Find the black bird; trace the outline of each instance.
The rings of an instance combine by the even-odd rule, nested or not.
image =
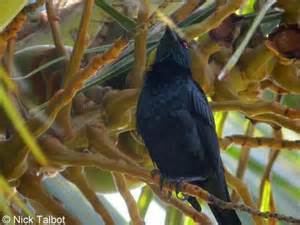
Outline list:
[[[147,72],[142,90],[138,101],[136,117],[137,123],[137,129],[143,139],[152,159],[160,171],[161,175],[167,179],[178,180],[192,180],[192,183],[198,185],[224,201],[230,201],[230,199],[224,176],[224,170],[220,155],[218,142],[213,115],[205,95],[201,88],[192,78],[192,74],[190,68],[190,62],[189,51],[187,43],[168,27],[167,28],[158,46],[155,60],[150,71]],[[212,211],[220,225],[237,225],[242,224],[234,210],[226,210],[210,205]],[[200,211],[201,207],[194,197],[188,197],[188,200],[193,207]]]

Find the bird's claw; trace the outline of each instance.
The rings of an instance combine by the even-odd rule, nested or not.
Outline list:
[[[151,172],[152,179],[153,178],[155,179],[158,175],[159,177],[159,183],[160,191],[162,191],[164,183],[165,183],[166,177],[163,176],[158,169],[153,169]]]
[[[151,172],[151,177],[154,178],[157,176],[160,176],[160,171],[157,169],[153,169]]]
[[[154,179],[157,176],[159,176],[159,186],[160,192],[162,192],[164,184],[168,181],[167,177],[163,176],[165,175],[160,174],[160,171],[157,169],[155,169],[151,171],[151,175]],[[171,191],[167,191],[167,199],[170,199],[172,197],[172,193]]]
[[[167,180],[171,183],[175,183],[175,189],[176,197],[181,200],[186,201],[190,197],[184,194],[182,192],[180,196],[181,183],[186,182],[203,181],[201,182],[206,181],[207,178],[206,177],[202,177],[198,176],[200,177],[182,177],[170,179]]]
[[[164,190],[163,189],[164,184],[167,183],[174,184],[175,188],[176,197],[181,200],[185,201],[188,200],[189,196],[182,194],[180,195],[181,184],[184,182],[189,182],[202,181],[202,182],[207,180],[207,177],[200,177],[202,176],[196,177],[185,177],[173,178],[169,178],[160,173],[161,172],[157,169],[155,169],[151,171],[151,176],[154,178],[156,178],[156,176],[159,176],[159,183],[160,191]],[[168,198],[169,198],[173,195],[172,194],[169,190],[168,194]]]
[[[181,186],[180,188],[181,184],[186,180],[182,177],[178,178],[175,178],[171,179],[173,178],[168,179],[168,182],[173,183],[175,185],[175,189],[176,197],[181,200],[183,201],[187,200],[188,196],[185,195],[180,192]]]

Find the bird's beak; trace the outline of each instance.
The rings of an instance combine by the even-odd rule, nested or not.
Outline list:
[[[165,32],[160,41],[157,50],[156,56],[155,63],[159,63],[168,60],[172,61],[184,67],[189,67],[189,58],[188,49],[187,49],[183,46],[182,41],[178,34],[169,27],[167,25]]]
[[[180,45],[180,39],[177,33],[172,30],[169,26],[167,26],[165,31],[164,38],[168,41],[175,45]]]
[[[171,28],[167,26],[165,32],[160,41],[157,50],[156,61],[162,61],[170,55],[170,51],[171,49],[175,50],[176,49],[180,49],[180,43],[179,38],[175,32],[170,29]]]

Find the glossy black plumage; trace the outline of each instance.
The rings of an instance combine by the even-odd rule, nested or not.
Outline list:
[[[186,44],[173,32],[168,27],[158,47],[158,48],[155,62],[150,71],[145,75],[145,79],[138,103],[136,116],[137,122],[137,128],[144,141],[152,159],[159,169],[162,175],[168,178],[178,178],[199,177],[198,181],[192,182],[206,189],[211,193],[224,200],[229,202],[229,195],[225,181],[223,167],[219,151],[219,147],[215,129],[213,116],[205,95],[201,88],[194,81],[191,75],[188,50]],[[210,206],[217,220],[220,225],[236,225],[241,224],[235,212],[231,210],[223,210],[214,206]],[[195,198],[188,198],[191,205],[198,210],[201,209]]]

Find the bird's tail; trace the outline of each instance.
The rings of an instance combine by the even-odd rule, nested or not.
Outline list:
[[[224,209],[222,209],[212,205],[209,205],[211,210],[215,217],[219,225],[241,225],[241,222],[236,213],[234,210]]]
[[[217,221],[219,225],[241,225],[241,222],[238,216],[234,210],[228,209],[223,209],[217,206],[208,204]],[[222,185],[216,185],[208,187],[202,183],[203,184],[196,184],[203,188],[211,191],[208,191],[217,197],[225,201],[230,201],[229,193],[228,192],[227,187]],[[192,207],[196,209],[197,211],[201,211],[201,208],[197,200],[193,197],[189,197],[188,200]]]

